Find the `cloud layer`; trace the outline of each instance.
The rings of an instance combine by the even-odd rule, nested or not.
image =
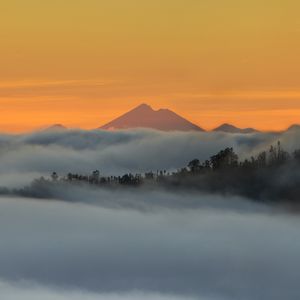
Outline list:
[[[87,291],[69,290],[56,290],[52,288],[41,286],[27,282],[12,283],[0,282],[1,297],[6,300],[67,300],[71,299],[78,300],[140,300],[194,300],[197,298],[187,297],[179,297],[175,295],[165,295],[157,293],[145,293],[141,292],[121,293],[107,293],[109,294],[101,293],[92,293]],[[205,300],[214,300],[206,298]]]
[[[147,212],[129,209],[109,209],[104,206],[94,206],[81,204],[2,197],[0,201],[0,233],[1,237],[0,258],[0,279],[17,286],[11,292],[18,294],[20,290],[18,283],[25,281],[32,283],[31,292],[33,296],[45,287],[53,294],[49,299],[64,299],[60,291],[82,293],[93,299],[93,294],[114,294],[125,300],[132,291],[138,291],[146,296],[139,299],[157,299],[152,295],[161,295],[162,300],[176,294],[181,299],[261,299],[268,300],[299,299],[298,279],[300,274],[300,265],[298,257],[300,249],[300,222],[297,216],[278,214],[259,206],[254,209],[249,209],[248,204],[238,210],[232,209],[223,210],[222,205],[209,206],[183,210],[169,208]],[[154,195],[145,193],[138,196],[141,202],[149,202]],[[121,200],[129,202],[131,194],[125,194]],[[202,202],[214,201],[212,198],[202,198]],[[160,197],[171,197],[169,194]]]
[[[140,189],[104,189],[56,184],[46,191],[33,190],[43,199],[0,196],[0,298],[7,300],[31,299],[62,300],[68,299],[149,300],[241,300],[261,299],[265,300],[300,299],[299,287],[300,263],[298,258],[300,250],[300,221],[297,214],[292,215],[261,204],[249,202],[240,197],[201,194],[184,191],[180,193],[147,187]],[[281,135],[276,133],[247,135],[235,135],[215,133],[167,133],[137,130],[120,132],[82,131],[42,132],[17,136],[0,135],[0,186],[21,187],[36,177],[47,174],[54,170],[62,174],[69,172],[88,172],[99,168],[103,174],[121,174],[125,172],[140,172],[159,169],[176,169],[185,165],[194,157],[204,160],[224,147],[233,146],[242,157],[253,154],[280,139],[285,149],[290,151],[300,146],[299,131],[293,131]]]
[[[2,186],[9,186],[20,187],[41,175],[49,175],[53,170],[64,176],[68,172],[90,173],[93,169],[99,169],[103,175],[118,175],[128,172],[136,172],[155,171],[159,169],[175,170],[184,166],[192,159],[196,157],[203,161],[225,147],[234,147],[242,158],[257,152],[280,139],[286,150],[292,150],[300,147],[300,131],[295,130],[284,134],[272,133],[261,133],[250,135],[237,135],[218,133],[186,133],[178,132],[168,133],[144,130],[111,132],[101,131],[88,131],[72,130],[57,132],[40,132],[24,135],[15,136],[5,135],[0,136],[0,181]]]

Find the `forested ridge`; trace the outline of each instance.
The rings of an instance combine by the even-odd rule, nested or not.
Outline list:
[[[3,188],[1,193],[16,193],[24,196],[47,197],[51,197],[51,187],[59,185],[90,185],[94,187],[113,188],[126,188],[130,187],[135,188],[148,187],[172,189],[174,190],[178,189],[191,192],[198,191],[210,193],[218,193],[244,196],[258,201],[269,202],[288,201],[298,203],[300,199],[300,150],[296,150],[292,153],[286,152],[279,141],[276,145],[272,145],[269,149],[261,152],[255,156],[242,160],[240,160],[234,149],[229,147],[224,149],[202,162],[196,158],[192,159],[186,166],[174,172],[170,172],[163,170],[150,171],[143,174],[134,174],[128,173],[121,176],[103,176],[99,170],[95,170],[88,175],[86,174],[70,173],[61,176],[54,171],[49,178],[42,177],[33,181],[31,185],[20,189],[15,189],[12,191]]]

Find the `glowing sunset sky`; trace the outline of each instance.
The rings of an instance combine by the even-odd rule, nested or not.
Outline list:
[[[242,127],[252,126],[261,129],[282,129],[293,123],[300,123],[300,1],[296,0],[244,0],[222,0],[216,1],[198,0],[84,0],[0,0],[0,107],[1,111],[0,131],[25,131],[55,123],[62,123],[67,126],[87,128],[95,128],[139,104],[146,102],[155,108],[168,107],[204,128],[210,129],[224,122],[229,122]]]

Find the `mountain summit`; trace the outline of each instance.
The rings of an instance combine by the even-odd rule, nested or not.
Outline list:
[[[54,124],[42,130],[44,132],[59,132],[67,130],[67,129],[64,125],[60,124]]]
[[[203,129],[192,123],[175,113],[168,109],[153,110],[152,107],[146,104],[141,104],[132,110],[126,113],[112,121],[99,128],[99,129],[114,130],[122,129],[143,128],[147,128],[165,131],[203,131]]]
[[[300,130],[300,124],[292,124],[287,130],[287,131],[291,131]]]
[[[241,133],[243,134],[259,132],[256,129],[252,128],[239,128],[233,125],[226,123],[223,124],[213,130],[214,131],[220,132],[233,133]]]

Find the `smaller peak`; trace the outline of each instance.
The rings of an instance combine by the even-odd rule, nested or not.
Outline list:
[[[300,128],[300,124],[293,124],[287,128],[289,129],[287,130],[299,130]]]
[[[213,130],[215,130],[227,128],[237,128],[237,127],[231,124],[227,123],[224,123],[222,124]]]
[[[65,129],[66,127],[64,125],[60,124],[56,123],[58,124],[54,124],[50,127],[53,128],[58,128]]]
[[[228,123],[224,123],[218,127],[212,130],[214,131],[218,131],[232,133],[242,133],[246,134],[248,133],[252,133],[259,132],[256,129],[252,128],[240,128]]]
[[[64,125],[60,124],[54,124],[50,126],[43,130],[46,131],[62,131],[67,129]]]
[[[235,127],[235,126],[229,123],[224,123],[220,125],[222,126],[225,127],[223,126],[231,127]]]
[[[285,131],[299,131],[300,129],[300,124],[293,124]]]

